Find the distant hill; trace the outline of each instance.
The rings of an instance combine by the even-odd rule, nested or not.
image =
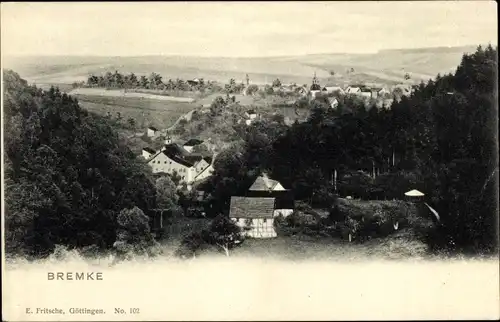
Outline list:
[[[463,47],[448,47],[384,50],[371,54],[320,54],[297,56],[242,58],[175,56],[107,57],[73,56],[3,57],[4,68],[12,68],[30,82],[41,83],[70,83],[86,79],[90,73],[102,74],[108,71],[134,72],[139,75],[154,72],[161,74],[164,79],[175,78],[187,79],[196,77],[225,82],[231,77],[239,82],[244,80],[247,72],[252,83],[270,83],[273,79],[278,78],[285,83],[309,84],[315,71],[320,81],[326,83],[346,83],[363,81],[367,83],[384,83],[389,84],[403,82],[405,73],[409,73],[412,79],[408,81],[414,83],[433,78],[438,73],[452,72],[460,62],[462,55],[474,51],[477,46],[467,46]],[[346,72],[352,68],[354,72]],[[331,75],[332,70],[335,74]]]

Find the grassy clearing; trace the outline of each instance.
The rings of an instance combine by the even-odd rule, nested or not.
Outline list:
[[[138,99],[146,99],[164,101],[170,101],[177,102],[190,103],[194,101],[194,99],[190,97],[180,97],[165,95],[165,93],[161,94],[157,91],[156,93],[140,91],[110,90],[99,88],[77,88],[70,92],[71,95],[99,96],[108,97],[112,97]]]
[[[78,99],[82,107],[102,115],[106,115],[109,111],[114,118],[119,111],[124,120],[131,118],[135,119],[137,126],[143,128],[150,126],[154,126],[160,129],[167,128],[173,125],[179,117],[187,113],[195,107],[192,104],[167,101],[161,101],[137,98],[125,97],[111,97],[80,95],[75,95]]]

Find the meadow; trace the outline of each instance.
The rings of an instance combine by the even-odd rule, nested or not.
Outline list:
[[[116,90],[111,90],[99,88],[77,88],[70,92],[71,95],[98,96],[108,97],[129,98],[145,99],[176,102],[189,103],[193,102],[195,98],[187,97],[181,97],[165,95],[161,95],[161,93],[157,92],[134,91]]]
[[[105,115],[109,112],[115,118],[119,112],[124,121],[130,118],[135,120],[136,124],[140,129],[144,129],[149,126],[153,126],[159,129],[164,129],[173,125],[179,117],[187,113],[196,107],[194,104],[167,100],[164,101],[153,99],[134,97],[87,95],[72,94],[78,99],[81,106],[86,109],[101,115]]]

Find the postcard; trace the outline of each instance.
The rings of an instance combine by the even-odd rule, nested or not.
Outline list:
[[[16,2],[1,4],[2,128],[2,314],[5,321],[213,321],[500,319],[498,167],[498,86],[497,3],[492,1],[360,1],[338,2],[284,1],[280,2]]]

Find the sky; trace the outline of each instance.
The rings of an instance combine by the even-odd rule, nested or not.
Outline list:
[[[320,53],[366,53],[389,49],[474,45],[488,43],[497,44],[497,3],[491,1],[336,2],[303,2],[153,2],[93,3],[89,2],[1,3],[1,28],[2,56],[31,55],[71,55],[118,56],[173,55],[238,57],[296,55]]]

